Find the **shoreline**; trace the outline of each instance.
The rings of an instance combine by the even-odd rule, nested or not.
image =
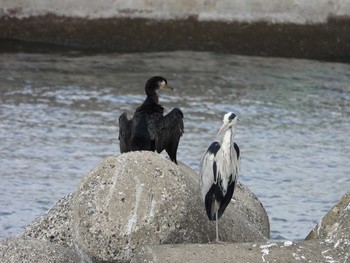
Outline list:
[[[29,51],[34,50],[51,49],[59,51],[70,50],[76,50],[90,52],[118,52],[123,53],[146,52],[168,52],[181,50],[194,51],[206,51],[251,56],[297,58],[339,62],[350,62],[350,37],[348,33],[350,26],[350,17],[330,17],[326,23],[300,24],[286,23],[254,22],[200,21],[195,17],[189,17],[185,19],[173,19],[167,20],[136,18],[110,18],[88,19],[84,18],[50,15],[21,18],[10,16],[0,16],[0,52],[15,52],[19,50]]]

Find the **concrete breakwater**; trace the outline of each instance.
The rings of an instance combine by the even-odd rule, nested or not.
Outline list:
[[[349,217],[350,195],[346,194],[340,202],[330,211],[309,236],[307,241],[294,242],[290,241],[278,242],[268,241],[270,228],[267,214],[261,203],[247,187],[239,185],[231,203],[220,221],[221,238],[229,243],[225,246],[210,243],[215,237],[215,225],[207,219],[198,189],[198,175],[186,165],[175,165],[164,157],[152,152],[134,152],[125,154],[107,157],[83,179],[75,192],[61,199],[52,209],[29,225],[17,236],[8,238],[0,241],[0,262],[18,262],[23,259],[32,262],[142,262],[147,259],[153,262],[206,262],[231,260],[237,262],[255,262],[281,260],[280,262],[292,262],[298,260],[321,262],[329,260],[344,262],[348,259],[350,246]]]
[[[120,52],[139,52],[185,50],[226,52],[247,55],[293,57],[333,60],[348,60],[350,52],[350,35],[348,31],[350,23],[350,5],[344,1],[263,1],[252,0],[248,1],[205,1],[201,0],[183,1],[130,1],[126,2],[110,1],[97,2],[69,1],[52,2],[33,0],[25,3],[21,1],[3,1],[0,6],[0,38],[20,40],[41,43],[48,43],[79,48],[99,50],[110,50]]]
[[[76,258],[86,262],[101,262],[130,261],[134,256],[136,250],[142,245],[189,243],[208,243],[215,239],[215,223],[208,221],[200,196],[198,176],[193,170],[182,164],[178,166],[167,159],[155,153],[149,152],[134,152],[110,157],[104,160],[84,178],[74,193],[62,199],[46,214],[36,220],[31,224],[17,237],[3,240],[0,245],[0,261],[5,262],[10,259],[24,257],[22,251],[31,246],[22,241],[23,239],[38,245],[41,249],[30,248],[31,258],[46,256],[47,246],[51,244],[62,246],[59,255],[66,249],[72,252],[66,255],[73,255],[72,262]],[[265,210],[260,202],[250,190],[243,185],[239,185],[235,194],[235,201],[227,209],[220,222],[221,236],[223,240],[231,242],[241,242],[266,241],[269,237],[270,231],[268,217]],[[20,247],[10,251],[8,247],[14,247],[18,242]],[[26,244],[25,249],[21,244]]]

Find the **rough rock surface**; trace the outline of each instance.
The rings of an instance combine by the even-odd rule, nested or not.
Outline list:
[[[181,243],[207,243],[215,238],[215,224],[207,219],[200,196],[199,185],[195,173],[183,165],[177,166],[161,155],[151,152],[133,152],[106,158],[80,184],[73,198],[73,237],[76,250],[85,261],[129,261],[138,247],[142,245]],[[229,205],[225,213],[220,221],[221,239],[230,242],[265,241],[269,236],[269,226],[266,213],[260,203],[251,192],[242,186],[237,188],[236,201]],[[255,207],[247,207],[252,203]]]
[[[11,237],[0,241],[0,262],[3,263],[33,262],[44,263],[48,263],[52,262],[59,263],[74,263],[79,262],[79,260],[75,253],[71,250],[59,245],[44,241],[31,238],[19,237]]]
[[[228,243],[224,245],[207,243],[215,238],[215,225],[207,219],[200,196],[197,174],[183,163],[176,165],[160,155],[150,152],[136,152],[108,157],[82,181],[76,192],[63,198],[51,209],[32,223],[17,237],[13,237],[0,241],[0,262],[117,262],[121,261],[146,262],[299,262],[348,262],[350,258],[350,192],[344,195],[340,202],[331,209],[309,235],[306,241],[292,242],[293,241],[273,242],[265,240],[269,237],[269,222],[265,211],[258,199],[243,185],[238,186],[231,203],[220,221],[221,238]]]
[[[306,239],[306,241],[294,242],[290,241],[278,242],[239,243],[222,245],[210,244],[188,244],[141,246],[136,252],[132,262],[163,262],[171,263],[182,262],[248,262],[253,263],[266,262],[349,262],[350,256],[350,191],[342,197],[342,198],[325,216],[311,232]]]
[[[350,191],[344,195],[341,199],[321,220],[309,234],[306,238],[306,240],[324,240],[325,242],[334,243],[334,246],[339,246],[346,245],[350,248]]]
[[[199,262],[203,263],[222,262],[247,262],[251,263],[272,262],[288,263],[303,262],[342,262],[346,263],[349,259],[349,245],[346,251],[342,248],[338,247],[319,241],[303,241],[299,242],[285,241],[284,242],[248,243],[224,244],[185,244],[163,245],[157,245],[141,247],[136,253],[131,262],[136,263],[146,262],[161,263],[174,263],[191,262],[195,263]]]
[[[69,194],[61,199],[49,210],[44,215],[37,218],[22,231],[17,237],[30,237],[42,240],[53,242],[59,244],[63,246],[72,248],[73,246],[71,229],[72,221],[72,202],[73,194]]]

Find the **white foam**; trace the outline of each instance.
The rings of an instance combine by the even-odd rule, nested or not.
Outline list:
[[[285,241],[284,244],[285,247],[292,246],[293,244],[293,242],[291,241]]]
[[[271,244],[261,245],[260,247],[262,255],[261,257],[264,263],[265,261],[266,263],[265,256],[267,256],[269,253],[269,248],[274,247],[272,246],[277,246],[277,244],[275,243],[269,243]]]

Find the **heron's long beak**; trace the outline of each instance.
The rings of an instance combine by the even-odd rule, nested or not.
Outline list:
[[[174,90],[174,88],[166,84],[165,84],[161,86],[161,89],[172,91]]]
[[[228,125],[225,123],[224,123],[219,130],[217,134],[217,136],[218,136],[224,132],[225,131],[226,131]]]

